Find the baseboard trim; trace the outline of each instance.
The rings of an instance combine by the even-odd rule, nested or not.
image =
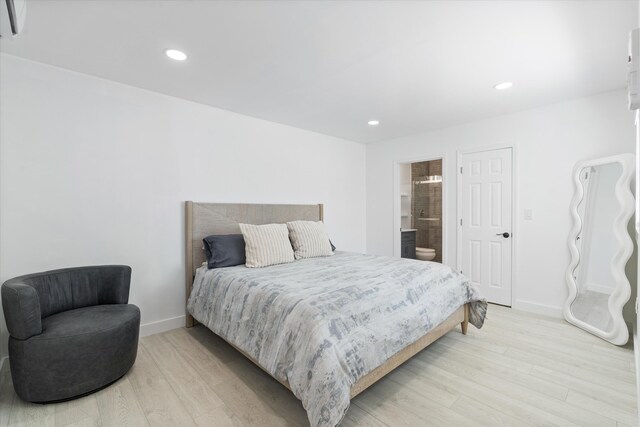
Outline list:
[[[532,302],[523,300],[515,300],[512,308],[524,311],[556,318],[563,318],[563,311],[562,307],[558,307],[537,303]]]
[[[587,290],[605,294],[609,295],[615,290],[608,286],[602,285],[590,282],[587,282],[583,288]]]
[[[185,325],[186,315],[175,317],[147,323],[140,326],[140,336],[147,336],[171,330],[180,328]]]

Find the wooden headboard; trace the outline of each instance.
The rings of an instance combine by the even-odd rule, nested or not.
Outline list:
[[[205,255],[203,249],[203,238],[210,235],[219,234],[240,234],[239,223],[256,224],[283,223],[296,220],[302,220],[323,221],[323,204],[305,205],[259,204],[196,203],[188,200],[185,204],[186,213],[185,217],[186,231],[186,299],[190,296],[196,269],[200,267],[205,260]],[[194,319],[187,313],[186,327],[191,327],[194,323]]]

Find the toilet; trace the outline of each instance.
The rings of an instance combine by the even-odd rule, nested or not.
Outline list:
[[[418,260],[429,261],[433,260],[436,256],[435,249],[418,247],[416,249],[416,257]]]

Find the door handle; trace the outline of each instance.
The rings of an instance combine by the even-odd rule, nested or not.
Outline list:
[[[501,236],[505,238],[509,238],[510,236],[511,235],[507,232],[503,232],[505,233],[499,233],[495,235],[500,236]]]

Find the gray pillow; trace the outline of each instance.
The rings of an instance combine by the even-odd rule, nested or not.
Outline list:
[[[231,235],[212,235],[208,236],[203,239],[205,253],[207,260],[207,265],[209,269],[242,265],[246,263],[245,252],[245,242],[242,234],[233,234]]]

